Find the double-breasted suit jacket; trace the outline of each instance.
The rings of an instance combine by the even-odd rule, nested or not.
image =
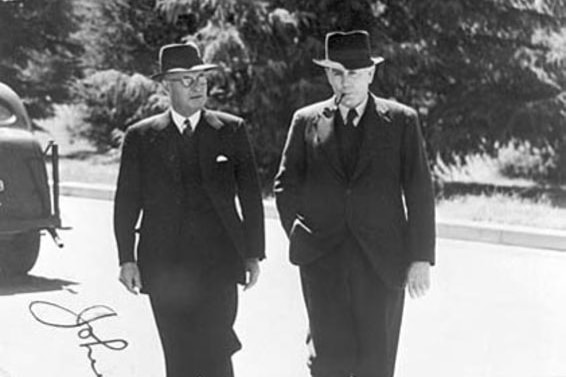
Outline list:
[[[393,101],[378,98],[370,93],[366,109],[360,120],[364,125],[359,157],[351,178],[347,179],[341,160],[334,127],[334,116],[340,116],[334,104],[334,98],[298,110],[294,115],[275,182],[276,200],[282,223],[290,239],[290,260],[295,264],[306,265],[337,248],[349,234],[353,235],[375,270],[390,287],[404,287],[408,264],[413,261],[428,261],[434,265],[435,224],[434,219],[434,199],[430,174],[417,114],[413,109]]]
[[[185,216],[183,202],[185,193],[181,171],[182,156],[177,145],[180,135],[168,111],[141,121],[128,129],[123,143],[121,164],[115,198],[114,223],[120,263],[137,260],[140,269],[144,291],[151,293],[165,269],[173,263],[179,248],[183,247],[183,233],[181,228]],[[201,130],[198,145],[198,157],[201,174],[202,186],[219,217],[231,242],[242,261],[246,258],[256,257],[260,259],[264,258],[264,222],[260,188],[257,176],[256,166],[248,136],[242,119],[222,112],[204,109],[198,126]],[[135,252],[135,230],[141,213],[137,259]],[[236,204],[237,196],[240,209]]]

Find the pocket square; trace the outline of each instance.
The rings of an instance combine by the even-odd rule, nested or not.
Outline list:
[[[224,155],[221,154],[216,157],[216,161],[217,163],[226,162],[228,161],[228,157]]]

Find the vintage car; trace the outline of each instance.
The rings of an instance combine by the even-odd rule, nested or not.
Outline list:
[[[39,253],[41,230],[47,230],[52,236],[58,246],[62,246],[56,232],[61,226],[59,203],[58,149],[56,144],[51,141],[44,151],[32,131],[32,124],[21,99],[10,87],[0,82],[0,279],[16,275],[26,274],[35,264]],[[46,162],[50,159],[52,167],[52,192],[49,186]]]

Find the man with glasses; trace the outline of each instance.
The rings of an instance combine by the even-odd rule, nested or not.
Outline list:
[[[426,293],[430,284],[429,270],[435,259],[434,199],[430,175],[417,115],[413,109],[393,101],[379,98],[368,91],[375,74],[375,66],[384,60],[379,57],[371,57],[368,32],[363,31],[327,33],[325,46],[326,58],[314,62],[325,68],[327,78],[334,93],[333,98],[299,109],[293,117],[275,184],[276,201],[282,224],[290,240],[290,260],[299,266],[303,292],[309,319],[310,370],[313,377],[393,377],[406,286],[411,296],[418,297]]]
[[[165,112],[143,120],[128,128],[124,140],[114,208],[114,225],[119,257],[121,282],[133,293],[140,291],[149,294],[164,350],[168,377],[233,377],[231,355],[241,347],[233,329],[237,308],[237,284],[241,282],[246,290],[256,283],[259,273],[259,260],[264,258],[264,225],[262,199],[253,153],[243,120],[233,115],[204,108],[207,98],[207,73],[218,66],[203,63],[196,44],[171,44],[161,48],[159,56],[161,71],[153,77],[162,80],[170,98],[170,108]]]

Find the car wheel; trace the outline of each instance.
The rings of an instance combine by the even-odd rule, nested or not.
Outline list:
[[[17,234],[8,239],[0,240],[0,274],[4,277],[9,277],[28,273],[36,263],[38,257],[40,245],[40,231],[31,231],[29,232]]]

